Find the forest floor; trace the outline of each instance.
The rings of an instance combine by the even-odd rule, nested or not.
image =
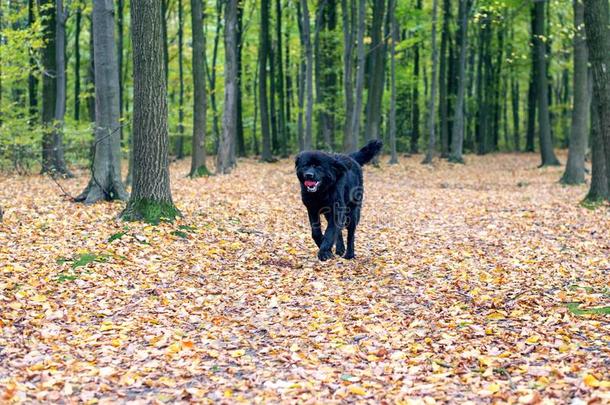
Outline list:
[[[368,402],[373,403],[498,402],[537,403],[546,398],[556,403],[610,402],[610,214],[607,206],[592,210],[579,206],[588,186],[564,187],[557,183],[563,168],[537,169],[538,155],[469,156],[465,166],[437,162],[433,168],[420,165],[421,155],[402,159],[397,166],[365,167],[366,192],[362,219],[356,238],[356,259],[318,262],[291,159],[268,165],[244,159],[232,174],[192,180],[185,178],[189,162],[172,164],[173,198],[185,217],[178,222],[154,226],[116,221],[123,203],[101,203],[90,207],[67,202],[49,179],[38,176],[0,178],[0,200],[6,215],[0,230],[0,402],[204,402],[309,403]],[[79,193],[89,179],[83,170],[76,179],[62,182],[73,195]]]

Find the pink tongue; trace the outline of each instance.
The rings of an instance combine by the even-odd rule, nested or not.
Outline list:
[[[308,180],[304,182],[304,185],[307,187],[313,187],[317,184],[316,183],[315,181]]]

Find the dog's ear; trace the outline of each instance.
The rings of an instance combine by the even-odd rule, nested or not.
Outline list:
[[[346,164],[342,161],[336,158],[334,158],[332,162],[332,166],[333,170],[336,174],[337,179],[338,178],[340,177],[349,170]]]
[[[302,153],[298,153],[300,154],[296,155],[295,160],[295,167],[298,167],[300,163],[300,160],[302,156]]]

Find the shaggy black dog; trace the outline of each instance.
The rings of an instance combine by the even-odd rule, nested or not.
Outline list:
[[[309,151],[300,153],[296,158],[295,164],[297,177],[300,181],[302,200],[307,209],[312,231],[312,236],[319,249],[318,258],[323,261],[330,259],[332,255],[331,249],[336,244],[336,254],[347,259],[354,259],[354,244],[355,230],[359,221],[363,195],[363,178],[361,166],[369,162],[378,154],[382,147],[382,142],[374,140],[368,143],[360,150],[349,155],[328,153],[319,151]],[[325,216],[328,224],[324,235],[322,232],[320,218],[321,213]],[[345,226],[347,230],[347,250],[343,241],[342,230]]]

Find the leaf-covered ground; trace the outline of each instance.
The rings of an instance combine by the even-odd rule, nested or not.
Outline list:
[[[466,167],[437,162],[434,168],[419,165],[420,157],[402,158],[399,165],[365,168],[366,191],[362,222],[357,233],[356,260],[317,261],[291,160],[268,165],[246,160],[230,175],[188,180],[188,162],[172,165],[174,198],[185,217],[177,223],[152,226],[116,221],[123,204],[78,205],[63,200],[56,186],[41,176],[1,178],[0,199],[6,218],[0,229],[0,402],[190,402],[324,403],[347,402],[521,402],[610,401],[610,315],[604,314],[610,305],[610,215],[607,206],[593,211],[578,205],[588,187],[563,187],[557,183],[562,168],[536,169],[538,155],[498,155],[469,158]],[[78,178],[63,183],[75,195],[88,181],[84,171]]]

